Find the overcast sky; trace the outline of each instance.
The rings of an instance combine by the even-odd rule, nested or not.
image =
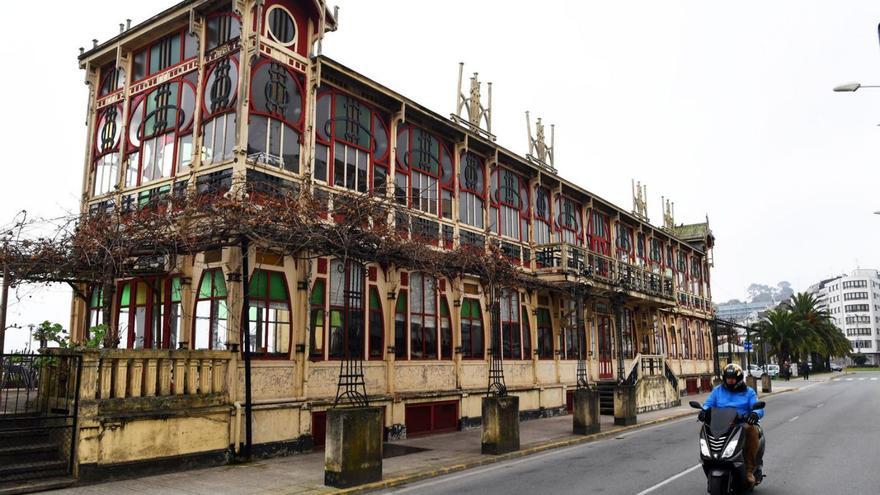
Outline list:
[[[674,199],[677,222],[698,222],[708,215],[717,240],[712,284],[715,302],[744,296],[748,283],[789,280],[797,291],[820,279],[857,267],[880,268],[880,226],[877,165],[880,160],[880,89],[840,95],[830,90],[841,82],[880,83],[880,47],[877,30],[880,6],[876,0],[606,1],[340,0],[340,29],[326,38],[325,54],[444,115],[452,112],[458,61],[494,84],[494,130],[503,146],[526,153],[525,110],[556,125],[557,167],[562,175],[627,209],[631,208],[630,179],[648,184],[650,220],[661,225],[660,195]],[[22,208],[37,216],[57,216],[77,208],[86,138],[84,123],[87,91],[76,62],[77,48],[113,36],[127,17],[137,23],[177,2],[165,0],[51,2],[52,13],[35,22],[32,3],[8,2],[6,40],[0,49],[7,70],[1,80],[0,149],[4,156],[0,224],[6,224]],[[24,325],[48,319],[69,324],[69,291],[58,288],[20,289],[12,301],[10,322]]]

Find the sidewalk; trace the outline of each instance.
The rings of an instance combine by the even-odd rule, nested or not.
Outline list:
[[[262,460],[247,464],[224,466],[72,488],[49,492],[56,495],[89,494],[123,495],[130,494],[215,495],[220,494],[253,495],[287,495],[335,493],[355,493],[392,486],[527,455],[546,450],[595,440],[615,435],[621,432],[695,414],[694,410],[687,405],[689,401],[703,402],[708,393],[682,397],[682,406],[638,415],[638,425],[627,427],[614,426],[612,416],[601,416],[601,433],[588,436],[572,435],[572,415],[520,422],[521,451],[499,456],[487,456],[480,453],[480,428],[416,438],[385,444],[384,474],[382,482],[347,490],[336,490],[323,485],[323,450],[307,454]],[[810,380],[793,379],[789,382],[773,380],[773,395],[798,389],[806,385],[824,382],[843,373],[812,375]]]

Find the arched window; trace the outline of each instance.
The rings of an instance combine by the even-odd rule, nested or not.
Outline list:
[[[560,335],[560,346],[562,353],[562,359],[574,360],[579,358],[579,352],[586,357],[586,339],[585,328],[579,327],[577,319],[577,314],[578,310],[576,301],[572,297],[562,301],[561,304],[564,309],[565,321],[565,325]]]
[[[537,353],[539,359],[553,359],[554,350],[553,339],[552,322],[549,309],[545,308],[537,308]]]
[[[89,331],[95,327],[104,324],[104,315],[105,303],[103,295],[103,291],[101,287],[94,287],[91,291],[90,296],[88,301],[86,326],[84,335],[87,340],[90,336]]]
[[[408,301],[408,294],[406,290],[401,290],[397,296],[397,302],[395,308],[395,323],[394,346],[396,359],[407,359],[408,357]]]
[[[122,104],[112,104],[98,111],[93,146],[93,179],[92,192],[93,196],[97,196],[112,192],[117,183],[119,177],[120,147],[123,113]]]
[[[589,246],[590,250],[602,255],[610,256],[610,229],[609,220],[607,216],[597,211],[593,210],[590,215],[589,230]]]
[[[208,53],[217,48],[229,42],[240,38],[241,28],[239,17],[232,13],[228,12],[220,12],[210,15],[206,21],[206,42],[205,53]]]
[[[120,282],[117,291],[118,295],[117,320],[117,335],[120,341],[119,348],[151,348],[176,349],[179,342],[182,316],[180,308],[181,298],[180,277],[146,277],[134,280]]]
[[[378,290],[375,286],[371,286],[369,290],[369,359],[381,360],[384,356],[384,319],[381,299]]]
[[[389,144],[388,132],[383,116],[367,105],[347,95],[334,91],[325,91],[320,94],[317,104],[317,137],[315,168],[313,172],[316,180],[325,181],[332,180],[333,185],[355,191],[364,192],[371,190],[379,194],[384,194],[388,175],[388,166]]]
[[[503,290],[500,299],[500,318],[502,334],[501,348],[503,358],[516,360],[527,359],[524,355],[524,349],[531,350],[531,344],[530,335],[528,335],[528,323],[522,324],[522,311],[519,305],[519,296],[518,292],[510,290]]]
[[[363,359],[365,345],[364,338],[364,286],[365,280],[363,267],[359,264],[340,260],[331,260],[330,265],[329,318],[328,329],[329,333],[327,341],[329,349],[328,355],[329,359],[356,358]]]
[[[203,271],[196,298],[192,341],[194,349],[207,349],[222,350],[226,349],[225,341],[228,337],[227,332],[228,309],[227,304],[227,290],[222,269],[218,268]]]
[[[411,294],[410,301],[410,359],[438,359],[438,327],[437,290],[434,277],[418,272],[414,272],[409,276]]]
[[[636,235],[636,259],[641,266],[646,266],[648,262],[647,239],[645,234],[641,232]]]
[[[313,287],[311,294],[311,312],[310,319],[311,325],[309,342],[310,358],[314,360],[319,360],[324,359],[326,322],[326,281],[323,279],[317,279]]]
[[[651,247],[650,252],[650,264],[654,272],[657,273],[659,272],[663,265],[663,244],[661,240],[655,237],[652,237],[650,243]]]
[[[222,57],[207,67],[205,82],[203,90],[202,113],[202,165],[207,165],[232,160],[235,143],[237,117],[236,108],[237,92],[239,84],[239,65],[237,52]],[[221,17],[221,19],[230,19],[230,17]]]
[[[100,72],[100,81],[99,98],[113,93],[123,88],[125,84],[125,71],[121,68],[116,67],[116,66],[112,64],[102,68]]]
[[[192,155],[192,126],[195,107],[195,74],[191,74],[183,78],[162,84],[153,90],[133,98],[131,104],[133,109],[129,118],[128,136],[126,185],[130,187],[144,184],[159,179],[170,177],[188,166]]]
[[[527,182],[517,174],[504,168],[496,168],[492,173],[490,179],[490,197],[491,201],[490,216],[490,226],[493,232],[498,233],[504,236],[524,242],[528,242],[529,232],[528,224],[529,202]]]
[[[286,357],[289,353],[291,334],[291,312],[286,279],[283,273],[266,271],[257,269],[252,273],[249,290],[248,326],[251,353],[265,357]],[[244,338],[241,343],[244,347]]]
[[[485,165],[483,159],[471,152],[462,152],[461,158],[459,182],[460,192],[460,221],[466,225],[480,229],[484,229],[484,204],[486,193]]]
[[[461,307],[461,339],[462,357],[466,359],[482,359],[484,356],[484,332],[479,300],[473,299],[463,299]]]
[[[556,200],[556,210],[557,214],[556,223],[556,230],[560,234],[562,242],[574,245],[582,244],[583,240],[581,213],[581,207],[573,200],[561,195],[557,195]]]
[[[300,144],[303,116],[303,94],[300,78],[290,69],[284,65],[268,59],[263,59],[254,67],[250,93],[251,109],[249,118],[248,145],[247,158],[262,164],[276,167],[289,172],[300,173]]]
[[[535,220],[534,225],[534,240],[535,244],[549,244],[551,241],[551,230],[552,218],[550,197],[550,193],[548,189],[538,185],[535,189],[534,200],[534,216]]]
[[[616,250],[618,259],[625,261],[633,261],[634,257],[633,242],[633,228],[618,222],[616,225]]]
[[[408,125],[403,125],[398,132],[397,141],[395,184],[395,195],[398,202],[417,210],[451,219],[451,209],[454,180],[452,161],[447,147],[440,138],[422,129]]]

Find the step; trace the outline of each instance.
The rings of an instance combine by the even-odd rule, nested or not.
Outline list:
[[[72,477],[66,476],[53,477],[29,480],[10,482],[0,482],[0,495],[16,495],[40,492],[50,490],[65,488],[73,485],[77,481]]]
[[[58,476],[67,474],[69,460],[59,460],[53,460],[26,462],[22,462],[14,464],[0,465],[0,481],[12,481],[26,479],[44,478],[50,476]]]
[[[25,429],[5,430],[0,429],[0,445],[7,447],[27,446],[33,444],[49,442],[51,430],[40,428],[23,428]]]
[[[60,445],[52,442],[43,442],[24,445],[4,446],[0,448],[0,466],[17,462],[32,462],[52,460],[59,460],[62,453],[62,449]]]

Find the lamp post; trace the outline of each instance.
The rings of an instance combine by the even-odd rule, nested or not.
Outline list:
[[[833,92],[854,92],[862,88],[880,88],[880,85],[863,85],[857,82],[852,82],[839,85],[833,88]]]

